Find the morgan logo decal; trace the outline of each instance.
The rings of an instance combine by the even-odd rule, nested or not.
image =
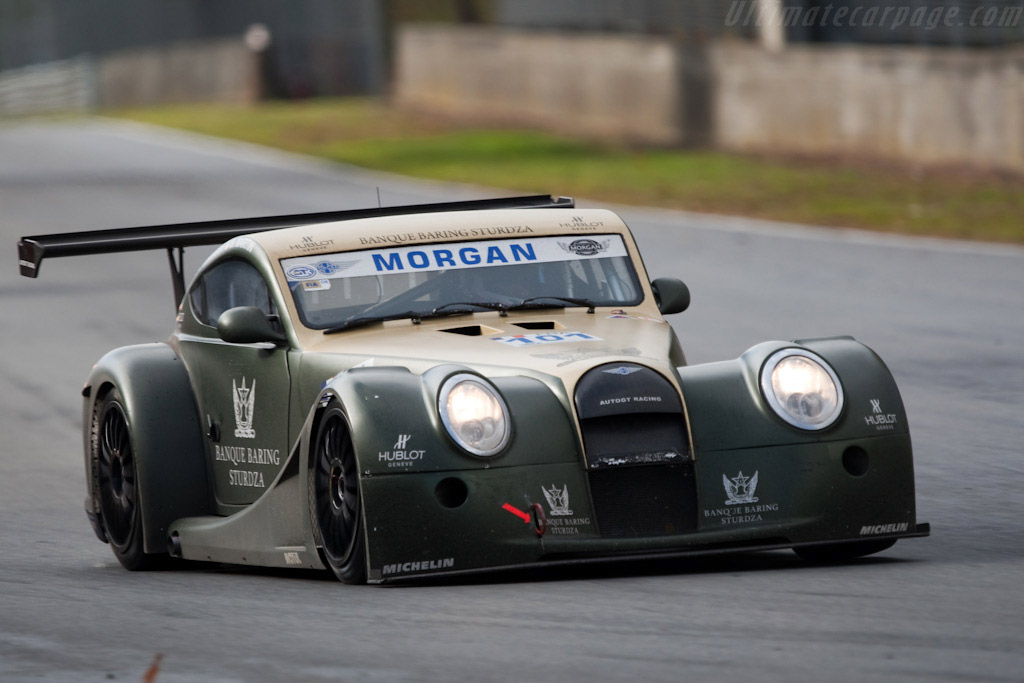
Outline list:
[[[604,373],[618,375],[628,375],[637,372],[642,369],[638,367],[627,367],[623,366],[615,368],[603,370]]]
[[[865,423],[869,426],[874,426],[879,431],[889,431],[894,430],[897,422],[897,414],[885,413],[881,405],[880,399],[870,399],[872,414],[865,416]]]
[[[860,533],[861,536],[897,533],[906,532],[909,528],[909,523],[904,522],[902,523],[895,523],[879,525],[874,525],[862,526]]]
[[[758,502],[759,499],[755,496],[758,480],[758,471],[751,477],[745,477],[741,470],[736,477],[729,479],[723,473],[722,477],[723,483],[727,496],[726,505],[740,505]]]
[[[332,275],[342,271],[358,263],[358,260],[351,260],[338,262],[330,261],[321,261],[316,264],[316,270],[325,275]]]
[[[257,437],[253,428],[253,422],[255,395],[255,378],[249,387],[245,387],[245,379],[243,376],[241,388],[237,387],[233,379],[233,403],[236,428],[234,433],[235,437],[251,439]]]
[[[443,244],[406,245],[339,254],[317,254],[331,246],[331,240],[319,241],[312,240],[288,247],[292,256],[280,262],[289,283],[318,278],[339,279],[393,273],[426,272],[480,268],[489,268],[528,263],[571,263],[590,259],[597,254],[605,258],[614,257],[629,258],[629,253],[621,235],[595,235],[591,238],[567,239],[563,237],[518,238],[477,241],[447,242]],[[475,229],[464,231],[476,238],[493,229]],[[398,242],[420,240],[416,234],[395,237]],[[508,234],[526,226],[493,228]],[[381,238],[369,238],[369,243],[379,243]]]
[[[564,250],[577,256],[590,256],[598,254],[606,250],[610,244],[610,240],[604,240],[600,241],[587,238],[580,238],[568,243],[558,242],[558,245]]]
[[[568,487],[565,484],[561,490],[553,484],[550,489],[541,488],[550,508],[550,514],[556,516],[569,516],[573,515],[573,511],[569,507]]]

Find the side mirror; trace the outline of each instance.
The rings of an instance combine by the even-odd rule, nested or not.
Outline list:
[[[259,308],[252,306],[243,306],[230,309],[221,314],[217,321],[217,331],[221,339],[230,343],[257,343],[268,342],[276,344],[281,344],[287,341],[285,335],[273,328],[266,315]]]
[[[690,303],[690,293],[688,288],[681,280],[674,278],[658,278],[650,283],[660,312],[665,315],[683,312],[687,309]]]

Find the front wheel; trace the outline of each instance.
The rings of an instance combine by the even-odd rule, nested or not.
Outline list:
[[[364,545],[364,528],[357,463],[346,417],[340,405],[332,402],[322,417],[314,446],[312,468],[310,475],[311,496],[314,502],[313,520],[326,562],[338,579],[347,584],[360,584],[366,581],[366,555]]]
[[[863,541],[857,542],[821,545],[793,548],[794,552],[803,560],[818,562],[839,562],[853,559],[877,553],[892,547],[895,543],[895,538],[885,540]]]
[[[130,424],[121,394],[115,387],[96,403],[91,420],[90,456],[93,500],[110,545],[119,562],[127,569],[134,571],[160,568],[166,562],[166,554],[145,554],[141,512],[142,506],[138,476],[138,459],[134,448]]]

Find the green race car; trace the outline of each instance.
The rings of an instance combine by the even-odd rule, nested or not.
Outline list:
[[[876,353],[849,337],[761,343],[734,360],[689,367],[673,330],[661,316],[685,310],[690,293],[679,279],[649,280],[628,226],[609,210],[576,209],[570,199],[541,196],[25,237],[18,243],[21,273],[35,278],[45,257],[167,248],[175,287],[176,323],[168,341],[114,349],[97,362],[82,389],[88,516],[97,535],[129,570],[152,568],[178,559],[328,570],[347,583],[376,583],[507,568],[785,548],[812,559],[846,559],[881,551],[902,538],[929,535],[928,525],[916,522],[912,451],[905,411],[891,374]],[[181,270],[184,247],[220,244],[186,289]]]

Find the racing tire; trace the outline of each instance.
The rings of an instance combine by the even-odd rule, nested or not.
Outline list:
[[[883,551],[891,547],[896,543],[896,539],[884,539],[879,540],[800,547],[792,548],[797,556],[804,560],[815,562],[840,562],[855,559]]]
[[[339,580],[347,584],[365,584],[367,573],[365,542],[365,527],[362,510],[358,466],[346,416],[340,405],[332,401],[322,416],[314,445],[309,482],[313,504],[313,524],[325,563]]]
[[[90,455],[92,496],[95,509],[110,546],[121,565],[132,572],[164,568],[170,557],[163,553],[147,554],[144,550],[144,536],[141,513],[143,504],[138,479],[138,455],[135,451],[131,427],[121,394],[114,387],[95,403],[90,428]]]

